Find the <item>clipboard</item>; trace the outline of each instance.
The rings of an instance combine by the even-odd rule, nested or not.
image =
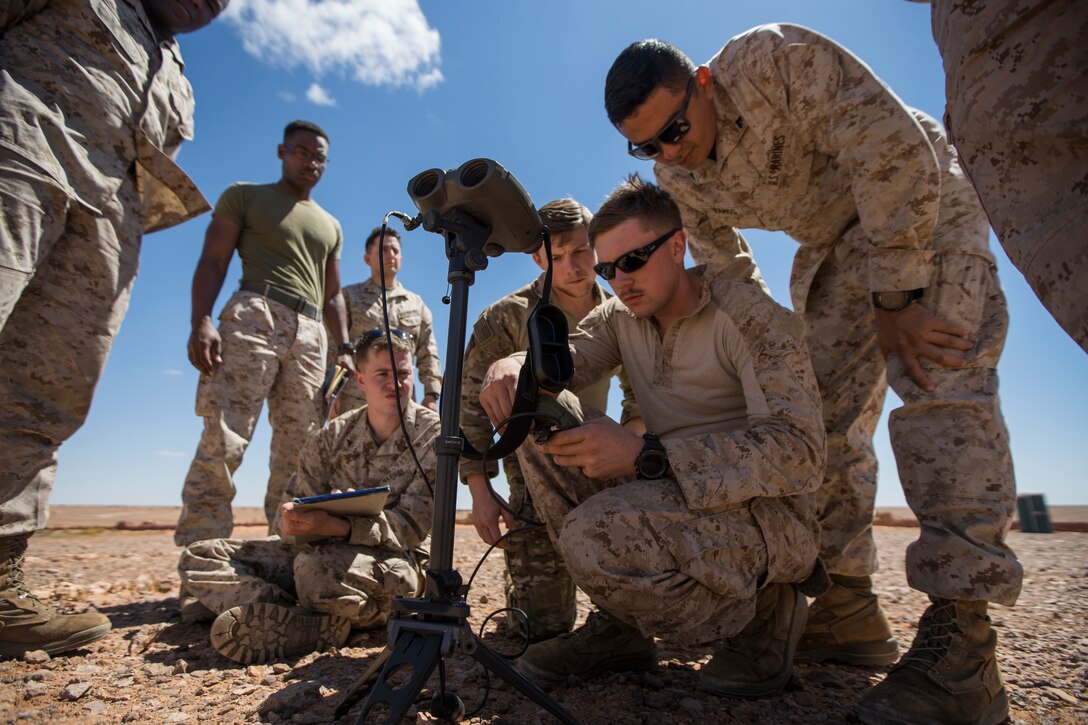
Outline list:
[[[390,491],[389,486],[379,486],[338,493],[333,493],[293,499],[296,510],[323,510],[331,514],[345,516],[358,516],[375,515],[383,510]]]

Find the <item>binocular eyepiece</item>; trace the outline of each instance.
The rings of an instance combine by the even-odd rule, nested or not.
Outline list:
[[[512,174],[495,161],[483,157],[467,161],[457,168],[448,170],[430,169],[419,173],[408,182],[407,191],[419,212],[435,211],[441,215],[453,209],[460,210],[491,230],[482,248],[488,257],[496,257],[505,252],[535,252],[543,241],[543,224],[528,194]]]

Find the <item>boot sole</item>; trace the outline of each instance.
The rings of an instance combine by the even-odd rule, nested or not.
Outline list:
[[[871,642],[844,644],[814,649],[797,651],[795,660],[800,663],[810,663],[833,662],[863,666],[880,666],[894,664],[899,658],[898,640],[894,637],[887,640]]]
[[[342,617],[308,612],[279,605],[261,604],[237,606],[220,614],[213,622],[210,636],[213,647],[226,658],[242,664],[258,664],[285,659],[341,646],[347,641],[350,631],[350,622]]]
[[[784,667],[775,677],[761,682],[735,682],[713,678],[701,673],[699,685],[700,689],[720,695],[743,698],[754,698],[763,697],[779,693],[791,677],[797,645],[800,639],[807,620],[808,605],[805,596],[795,588],[795,599],[794,616],[790,626]]]
[[[60,641],[41,643],[0,643],[0,656],[9,657],[19,657],[28,652],[40,650],[52,655],[68,652],[82,647],[105,637],[112,629],[111,623],[107,622],[74,634]]]
[[[519,659],[514,664],[514,668],[528,679],[539,685],[555,685],[565,682],[569,676],[573,676],[579,679],[590,679],[616,673],[649,671],[656,668],[658,664],[656,645],[652,650],[643,653],[613,658],[581,673],[559,674],[538,668],[523,660]]]
[[[943,725],[942,721],[901,712],[883,703],[870,703],[863,700],[859,702],[857,714],[861,722],[867,725]],[[989,707],[974,720],[966,725],[999,725],[1007,720],[1009,716],[1008,701],[1006,690],[1002,689]]]

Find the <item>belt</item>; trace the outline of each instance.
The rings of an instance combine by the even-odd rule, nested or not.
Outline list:
[[[322,312],[318,307],[302,297],[289,293],[267,283],[246,281],[240,281],[240,290],[258,294],[284,305],[297,312],[320,322],[322,318]]]

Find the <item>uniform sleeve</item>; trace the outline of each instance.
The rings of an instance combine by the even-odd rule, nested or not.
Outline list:
[[[628,376],[624,367],[620,366],[616,372],[622,394],[620,423],[625,424],[631,420],[641,418],[642,416],[641,410],[636,399]]]
[[[758,314],[749,316],[728,344],[731,357],[740,376],[748,411],[747,429],[664,440],[675,476],[692,510],[710,510],[760,497],[790,496],[810,492],[820,485],[826,458],[826,442],[819,395],[806,346],[802,341],[803,324],[797,316],[767,300]],[[749,304],[761,304],[749,297]]]
[[[495,362],[517,352],[516,327],[520,319],[509,306],[493,306],[486,308],[477,320],[467,346],[464,360],[461,405],[461,426],[467,439],[477,450],[482,451],[492,442],[492,425],[479,401],[480,390],[489,367]],[[467,481],[468,474],[484,472],[481,462],[462,458],[460,468],[462,481]],[[498,462],[488,460],[486,473],[490,479],[498,475]]]
[[[411,466],[410,481],[394,505],[385,509],[376,516],[348,517],[351,527],[348,544],[376,547],[403,552],[420,546],[426,539],[432,528],[434,499],[433,492],[436,457],[434,442],[440,431],[440,423],[438,415],[420,406],[415,409],[415,423],[412,428],[412,442],[422,468],[427,474],[427,478],[420,472],[410,452],[406,450],[399,457],[399,465]]]
[[[280,510],[282,504],[297,498],[331,493],[332,463],[336,446],[328,442],[333,434],[331,429],[321,429],[308,437],[301,448],[296,469],[289,480],[275,514],[271,529],[283,538]]]
[[[214,215],[221,216],[235,223],[240,227],[244,227],[246,219],[246,203],[244,187],[239,184],[233,184],[224,191],[218,200],[213,211]]]
[[[619,314],[629,314],[626,310],[618,308],[612,300],[593,309],[579,324],[575,331],[569,335],[569,343],[574,364],[574,373],[569,386],[569,390],[581,390],[599,380],[621,364],[620,348],[613,316]]]
[[[419,336],[416,342],[416,360],[419,378],[423,385],[424,394],[440,395],[442,390],[442,371],[439,357],[438,346],[434,333],[432,313],[420,297],[419,301],[421,320]]]
[[[733,82],[767,98],[771,106],[779,106],[794,127],[803,130],[815,150],[832,158],[849,178],[861,228],[871,242],[868,285],[874,291],[915,289],[928,286],[933,273],[932,236],[938,214],[940,179],[935,155],[926,135],[902,101],[853,54],[827,38],[795,26],[768,27],[752,33],[733,53],[722,53],[716,74],[731,72]]]
[[[0,33],[5,32],[14,26],[41,11],[49,4],[50,0],[4,0],[0,5]]]

